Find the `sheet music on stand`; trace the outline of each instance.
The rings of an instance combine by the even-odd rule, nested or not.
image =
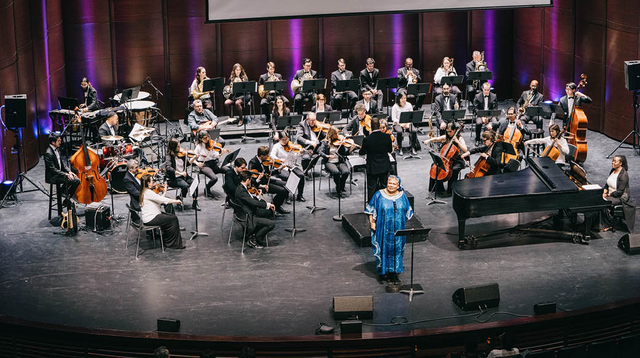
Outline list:
[[[199,182],[199,177],[200,176],[196,175],[193,177],[193,181],[189,189],[189,194],[193,197],[197,190],[198,190]]]
[[[135,141],[140,142],[150,135],[150,133],[154,131],[156,129],[152,127],[148,128],[143,126],[138,123],[135,123],[134,126],[128,135],[128,137]]]

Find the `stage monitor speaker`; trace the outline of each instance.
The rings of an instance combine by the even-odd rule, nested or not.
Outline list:
[[[175,319],[166,317],[162,317],[157,319],[157,331],[172,332],[178,332],[180,328],[180,320]]]
[[[356,319],[373,319],[373,296],[337,296],[333,298],[333,315],[335,320]]]
[[[629,255],[634,255],[640,253],[640,234],[626,234],[620,238],[618,242],[618,247],[622,250]]]
[[[340,334],[343,335],[361,335],[362,333],[362,321],[356,320],[348,320],[340,322]]]
[[[624,64],[625,82],[625,86],[628,90],[635,91],[640,89],[640,60],[636,60],[634,61],[625,61]]]
[[[556,303],[554,302],[541,302],[543,303],[538,303],[534,305],[534,314],[537,315],[556,313]]]
[[[497,307],[500,301],[499,285],[496,282],[491,284],[474,286],[460,288],[454,292],[452,296],[453,302],[465,311],[470,310],[478,310],[480,306],[484,308]]]
[[[5,95],[5,112],[6,124],[8,128],[26,128],[27,108],[27,96],[24,94],[20,94],[18,95]]]

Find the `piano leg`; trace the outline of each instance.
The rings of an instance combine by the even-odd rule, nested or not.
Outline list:
[[[459,238],[458,245],[458,249],[462,249],[467,247],[468,241],[465,236],[465,226],[466,220],[464,219],[458,219]]]

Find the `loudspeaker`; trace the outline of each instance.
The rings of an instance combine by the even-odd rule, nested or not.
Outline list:
[[[491,284],[466,287],[457,289],[452,296],[453,302],[465,311],[470,310],[477,310],[479,306],[489,308],[498,306],[500,299],[499,286],[496,282]]]
[[[180,328],[180,320],[170,318],[166,317],[162,317],[157,319],[157,331],[174,332],[178,332]]]
[[[27,106],[27,97],[24,93],[19,95],[5,95],[5,112],[6,124],[8,128],[26,128]]]
[[[346,321],[342,321],[340,324],[340,331],[341,335],[355,335],[362,334],[362,321],[356,320],[348,320]]]
[[[626,234],[620,238],[618,242],[618,247],[622,250],[629,255],[634,255],[640,253],[640,234]]]
[[[85,213],[86,225],[87,228],[93,231],[103,231],[111,227],[111,218],[110,207],[102,205],[98,203],[94,203],[87,205]]]
[[[373,319],[373,300],[372,296],[337,296],[333,298],[333,313],[334,319],[339,320],[352,319],[356,317],[359,319]]]
[[[635,91],[640,89],[640,60],[636,60],[634,61],[625,61],[624,63],[625,83],[625,87],[629,90]]]

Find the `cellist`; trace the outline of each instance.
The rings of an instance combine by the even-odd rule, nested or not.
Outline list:
[[[534,139],[523,142],[527,146],[538,144],[544,144],[545,148],[540,156],[550,156],[552,159],[557,155],[555,159],[555,163],[561,166],[566,164],[566,155],[568,155],[570,150],[566,139],[561,134],[560,128],[557,124],[553,124],[549,129],[549,133],[550,135],[544,138]]]
[[[469,176],[471,177],[476,177],[488,175],[498,174],[502,172],[502,166],[501,162],[503,154],[503,149],[502,145],[496,145],[497,140],[495,132],[488,130],[483,132],[481,136],[483,145],[471,149],[461,155],[462,159],[469,157],[471,154],[480,153],[480,157]],[[486,162],[485,170],[481,173],[477,172],[481,166],[482,162]]]
[[[446,194],[451,196],[453,183],[457,181],[459,173],[465,166],[465,161],[460,156],[461,154],[466,153],[468,149],[465,141],[458,129],[459,127],[456,122],[450,122],[446,124],[445,133],[446,134],[423,141],[426,146],[431,142],[439,142],[444,143],[442,147],[441,156],[450,143],[457,148],[457,154],[454,154],[450,161],[451,165],[450,169],[452,172],[448,182]],[[437,191],[440,192],[444,191],[443,181],[439,181],[432,177],[430,177],[429,186],[429,191],[433,190],[434,185],[437,185]],[[452,151],[453,148],[448,150]]]
[[[510,159],[519,160],[518,150],[524,149],[522,145],[522,139],[525,134],[530,136],[531,133],[527,126],[522,123],[522,122],[518,117],[518,112],[514,106],[511,106],[507,109],[506,120],[501,122],[498,128],[498,133],[502,138],[502,140],[511,144],[512,144],[516,152],[516,156],[510,155],[506,155],[503,159],[503,164],[507,165]]]

